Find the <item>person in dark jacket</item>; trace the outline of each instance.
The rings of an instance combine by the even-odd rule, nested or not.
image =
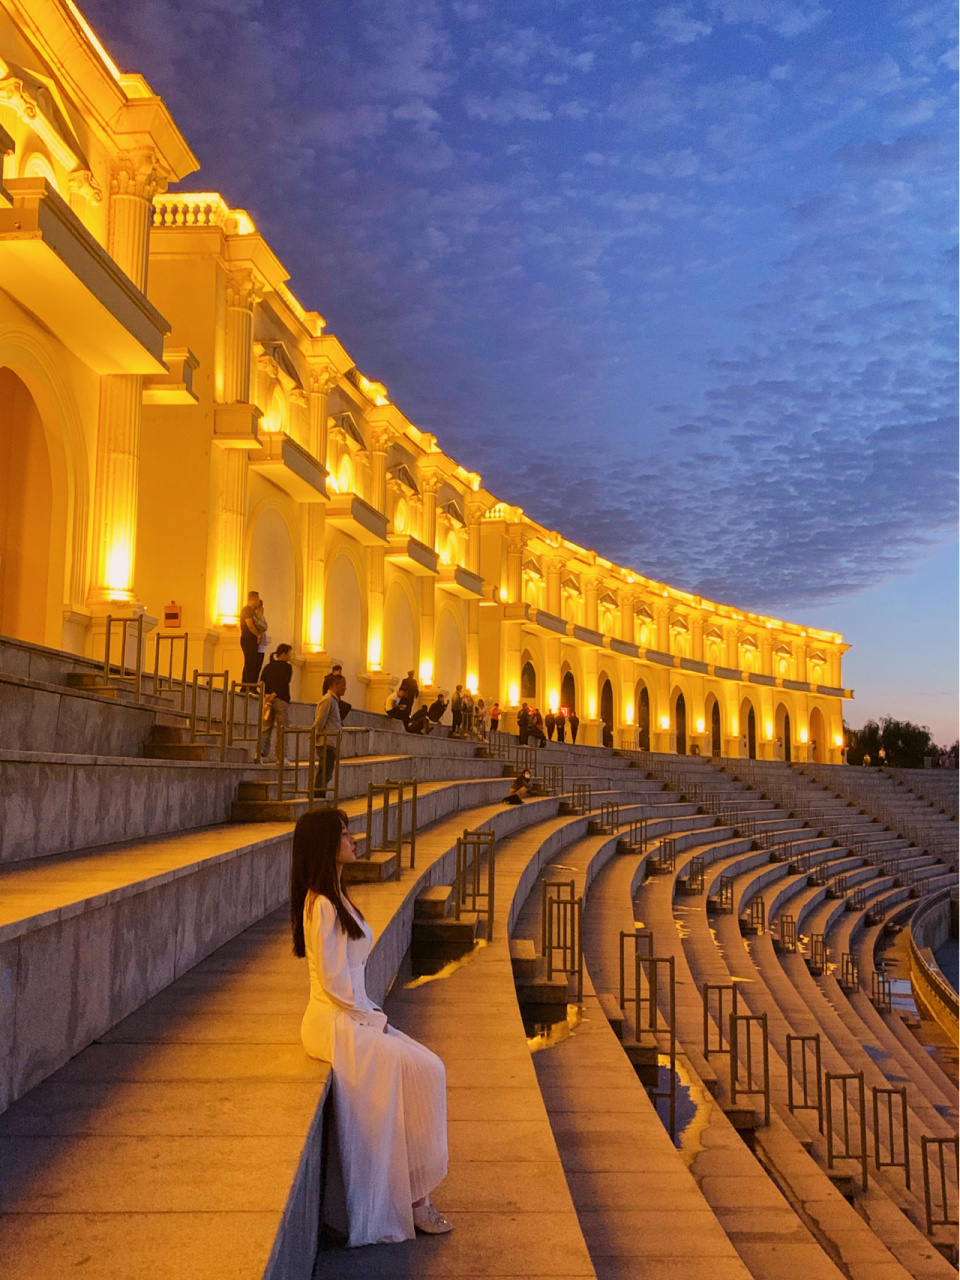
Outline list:
[[[439,724],[444,714],[448,704],[444,701],[442,692],[431,705],[428,710],[428,715],[431,722],[435,724]]]
[[[531,776],[529,770],[521,770],[513,780],[509,793],[503,802],[514,805],[522,804],[530,788]]]
[[[406,726],[407,732],[415,734],[425,735],[432,732],[433,726],[429,718],[429,713],[425,702],[414,714],[409,720]]]
[[[518,717],[517,723],[518,727],[518,743],[521,747],[527,745],[531,727],[531,718],[528,704],[524,702],[521,707]]]
[[[271,741],[274,729],[281,728],[286,724],[291,699],[290,687],[293,671],[289,658],[292,652],[292,646],[283,644],[278,646],[261,672],[261,679],[264,686],[264,700],[267,711],[265,730],[261,746],[261,758],[268,759]]]
[[[322,695],[325,695],[328,691],[332,682],[342,674],[342,664],[336,664],[332,666],[331,670],[324,678],[322,688]]]
[[[569,724],[572,744],[576,744],[580,721],[575,711],[571,711],[569,718]]]
[[[462,685],[457,685],[454,692],[451,702],[452,721],[450,737],[457,737],[461,736],[461,729],[463,717],[462,700]]]
[[[548,740],[552,741],[556,725],[556,718],[554,713],[548,709],[547,715],[544,718],[544,724]]]
[[[557,742],[563,744],[565,740],[566,719],[563,708],[559,708],[555,715],[555,723]]]

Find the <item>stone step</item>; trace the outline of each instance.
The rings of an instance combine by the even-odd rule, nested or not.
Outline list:
[[[516,980],[527,982],[534,980],[536,976],[538,955],[533,942],[525,938],[511,938],[510,943],[510,955],[512,970]]]
[[[345,865],[342,869],[342,879],[347,884],[363,883],[378,883],[394,879],[396,872],[396,853],[392,851],[376,851],[368,855],[360,854],[355,862]],[[359,843],[365,841],[365,836],[359,835],[354,837]]]
[[[414,906],[414,917],[415,921],[443,919],[448,916],[452,908],[452,900],[453,886],[439,884],[429,886],[421,891],[417,896]]]
[[[199,741],[192,742],[149,743],[145,746],[143,754],[145,759],[221,762],[221,747]],[[244,746],[228,746],[222,756],[223,762],[241,764],[250,763],[250,754]]]

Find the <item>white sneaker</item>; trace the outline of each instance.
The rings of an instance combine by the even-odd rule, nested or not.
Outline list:
[[[413,1215],[415,1228],[423,1233],[436,1235],[448,1233],[453,1229],[453,1224],[427,1199],[423,1204],[413,1207]]]

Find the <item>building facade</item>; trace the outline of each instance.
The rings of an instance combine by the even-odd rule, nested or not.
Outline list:
[[[190,638],[190,667],[240,673],[239,612],[249,588],[263,594],[272,644],[293,644],[297,697],[313,700],[332,661],[342,662],[355,701],[379,711],[391,687],[412,668],[425,694],[462,684],[501,704],[509,728],[522,702],[577,711],[583,740],[662,751],[839,762],[843,746],[842,637],[705,600],[611,563],[501,501],[392,404],[385,386],[364,376],[318,313],[306,310],[287,287],[287,273],[249,216],[215,192],[168,192],[198,165],[163,104],[141,77],[120,73],[71,0],[0,0],[0,538],[0,633],[101,657],[105,617],[141,612],[149,629],[169,611]]]

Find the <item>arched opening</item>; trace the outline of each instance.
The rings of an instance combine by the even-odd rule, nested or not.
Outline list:
[[[56,547],[59,572],[51,570],[51,528],[54,516],[51,465],[42,421],[37,405],[25,384],[8,368],[0,369],[0,633],[39,644],[60,644],[59,616],[62,611],[63,578],[62,545]],[[48,634],[47,621],[53,607],[57,614],[55,633]]]
[[[526,702],[535,703],[537,695],[537,683],[535,667],[528,658],[523,664],[521,670],[521,685],[520,690],[521,700]]]
[[[576,689],[575,678],[569,669],[564,675],[561,683],[560,702],[565,712],[568,716],[576,712]]]
[[[754,710],[751,704],[748,709],[747,720],[747,740],[748,758],[756,760],[756,718]]]
[[[299,630],[297,626],[297,576],[294,552],[287,525],[279,511],[272,507],[264,507],[255,520],[250,543],[246,589],[258,590],[261,596],[268,625],[268,655],[281,643],[292,644],[296,653]]]
[[[676,697],[675,710],[674,714],[675,718],[676,748],[677,754],[687,755],[687,733],[685,700],[682,692],[678,692]]]
[[[450,695],[457,685],[464,682],[465,657],[461,630],[450,607],[442,610],[438,617],[435,635],[434,679],[437,686]]]
[[[817,763],[825,763],[827,759],[827,747],[825,722],[819,708],[814,708],[810,717],[810,754],[813,761]]]
[[[613,690],[609,678],[603,678],[600,693],[600,717],[602,724],[602,737],[604,746],[613,746]]]
[[[777,757],[789,763],[792,758],[791,729],[790,715],[782,703],[777,706],[775,728],[777,743]]]
[[[650,705],[649,692],[646,685],[641,683],[637,705],[638,742],[639,750],[650,751]]]
[[[348,701],[352,692],[359,702],[359,691],[356,684],[357,674],[365,669],[365,660],[363,630],[363,615],[359,582],[353,563],[347,555],[341,554],[334,559],[328,571],[324,606],[324,647],[332,662],[342,664],[348,684]]]
[[[387,589],[384,605],[383,646],[383,670],[403,679],[411,668],[416,670],[416,641],[413,615],[408,597],[402,586],[394,580]]]
[[[719,702],[714,698],[712,702],[710,717],[711,751],[711,756],[718,757],[722,755],[722,742],[721,719]]]

